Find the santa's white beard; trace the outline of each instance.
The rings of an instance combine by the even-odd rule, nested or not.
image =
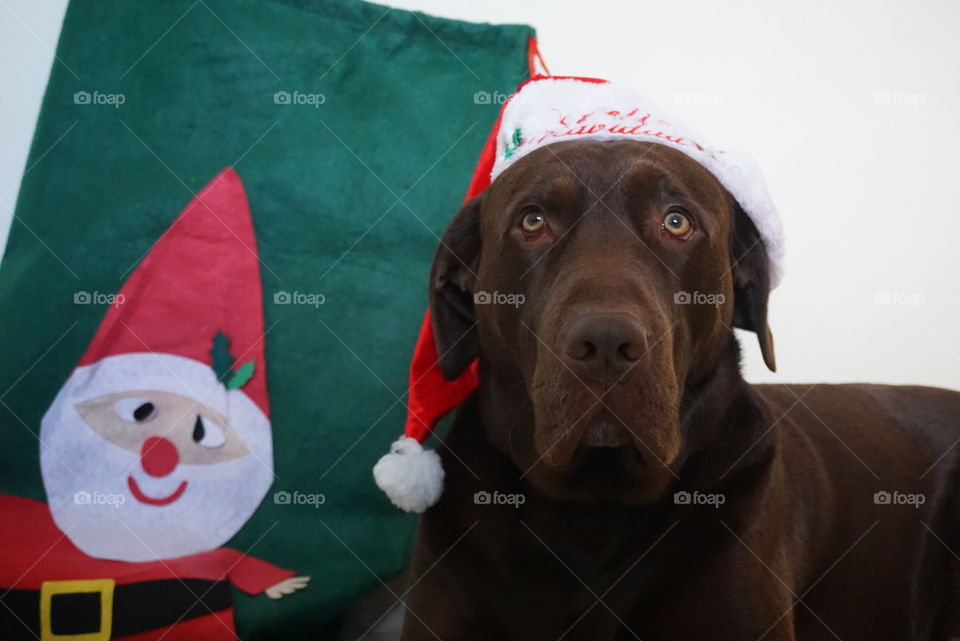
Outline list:
[[[121,448],[97,434],[81,418],[74,407],[76,401],[69,380],[43,419],[41,430],[41,467],[49,505],[56,524],[80,550],[92,557],[134,562],[173,558],[215,549],[229,540],[254,512],[267,492],[273,480],[271,439],[269,422],[245,396],[238,402],[244,407],[230,407],[235,418],[246,417],[243,441],[251,453],[229,461],[205,465],[179,464],[169,476],[158,479],[144,473],[138,455]],[[130,475],[135,479],[143,493],[151,497],[164,497],[173,493],[182,481],[188,481],[184,493],[170,504],[159,506],[142,503],[133,496],[128,486]]]

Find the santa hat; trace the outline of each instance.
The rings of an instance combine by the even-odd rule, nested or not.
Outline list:
[[[265,363],[262,294],[258,254],[249,207],[241,179],[232,168],[226,168],[199,192],[156,243],[120,289],[71,378],[87,398],[125,391],[150,390],[169,392],[197,400],[224,415],[236,414],[241,407],[269,418]],[[250,402],[237,403],[236,394],[244,394]]]
[[[467,201],[481,192],[517,160],[546,145],[573,140],[635,140],[656,142],[681,151],[708,169],[739,203],[758,229],[770,261],[772,284],[780,279],[783,250],[781,223],[766,188],[765,182],[752,160],[743,153],[719,150],[688,126],[628,87],[595,78],[536,76],[522,84],[503,106],[484,148],[467,193]],[[446,381],[440,373],[429,311],[423,320],[410,371],[408,414],[404,434],[374,468],[374,479],[395,505],[407,511],[420,513],[440,499],[444,475],[438,455],[421,447],[439,419],[466,399],[478,384],[477,362],[456,380]]]

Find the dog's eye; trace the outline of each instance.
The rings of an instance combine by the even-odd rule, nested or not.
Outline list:
[[[663,227],[672,235],[676,237],[683,237],[689,234],[692,229],[692,224],[687,216],[680,212],[672,211],[666,214],[663,221]]]
[[[528,234],[535,234],[543,230],[546,225],[546,218],[540,211],[532,210],[522,214],[520,221],[520,225],[523,231]]]

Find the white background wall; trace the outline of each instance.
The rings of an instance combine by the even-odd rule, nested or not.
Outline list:
[[[788,247],[785,281],[773,295],[771,315],[780,372],[771,375],[764,369],[752,337],[744,336],[747,375],[755,381],[869,381],[936,385],[960,389],[960,101],[960,4],[950,1],[799,0],[794,2],[644,2],[564,3],[546,0],[393,0],[393,6],[473,21],[528,23],[538,29],[541,50],[554,73],[595,76],[629,82],[695,125],[721,147],[747,149],[758,158],[785,221]],[[0,155],[0,246],[4,243],[66,3],[62,0],[0,0],[0,85],[3,89]]]

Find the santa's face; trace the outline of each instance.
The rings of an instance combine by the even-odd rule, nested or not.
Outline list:
[[[134,499],[149,505],[168,505],[179,499],[186,490],[189,481],[185,478],[178,482],[174,491],[167,495],[151,496],[141,488],[152,484],[158,488],[177,480],[175,473],[190,469],[178,465],[208,465],[232,460],[248,454],[248,450],[230,428],[222,415],[190,398],[160,391],[132,391],[106,395],[77,404],[76,410],[89,427],[109,441],[139,456],[139,462],[127,477],[127,482]]]
[[[143,561],[181,556],[217,548],[235,534],[259,504],[273,479],[269,423],[263,414],[241,391],[228,391],[214,381],[212,399],[228,411],[219,412],[199,400],[181,394],[149,389],[124,391],[85,397],[98,386],[84,380],[85,372],[79,369],[63,388],[42,422],[41,463],[50,506],[56,523],[80,549],[91,556],[130,561]]]

